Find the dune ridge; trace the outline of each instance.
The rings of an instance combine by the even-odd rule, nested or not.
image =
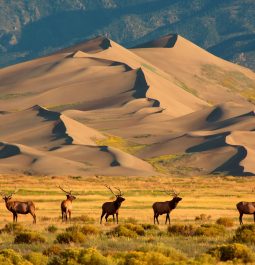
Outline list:
[[[255,124],[254,120],[255,74],[248,69],[232,64],[214,56],[177,34],[170,34],[128,50],[107,37],[98,37],[64,49],[51,55],[5,68],[0,69],[0,125],[0,170],[7,173],[15,172],[43,175],[70,175],[74,174],[85,175],[101,174],[110,175],[155,175],[155,161],[170,169],[187,168],[187,174],[205,174],[226,173],[234,175],[254,175],[255,142],[254,137]],[[173,170],[168,174],[176,174]]]

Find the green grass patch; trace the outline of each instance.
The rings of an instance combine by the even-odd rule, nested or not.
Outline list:
[[[107,134],[106,137],[106,139],[98,140],[95,141],[97,145],[102,146],[108,146],[116,148],[121,150],[130,154],[135,154],[147,146],[148,145],[134,143],[134,142],[129,141],[117,136]]]

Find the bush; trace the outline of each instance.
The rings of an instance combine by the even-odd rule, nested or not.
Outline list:
[[[78,264],[87,265],[111,265],[113,264],[110,258],[106,257],[103,256],[100,252],[95,249],[91,248],[87,248],[89,249],[81,249],[83,250],[77,249],[67,249],[64,251],[62,251],[58,257],[53,257],[48,264],[49,265],[55,265],[70,264],[74,265]]]
[[[255,261],[255,257],[251,249],[244,245],[236,243],[232,244],[229,244],[223,245],[213,248],[208,251],[209,254],[215,257],[221,261],[238,260],[239,260],[245,263],[251,262]]]
[[[83,215],[75,217],[72,218],[72,222],[76,222],[89,223],[94,223],[95,221],[95,219],[87,215]]]
[[[177,225],[168,226],[168,228],[167,230],[170,235],[179,235],[188,236],[192,236],[194,235],[196,231],[196,227],[192,225],[188,225],[176,224]]]
[[[195,221],[199,221],[204,222],[209,221],[211,219],[211,215],[201,214],[200,215],[195,217]]]
[[[78,260],[79,263],[85,265],[108,265],[113,264],[110,258],[105,257],[99,252],[95,249],[91,248],[87,248],[89,249],[82,250],[80,253]]]
[[[206,236],[211,237],[224,235],[226,232],[225,227],[221,225],[213,224],[204,224],[197,228],[194,234],[196,236]]]
[[[100,233],[99,227],[98,229],[96,226],[92,225],[85,225],[81,227],[80,230],[84,235],[96,235]]]
[[[73,242],[74,243],[84,243],[86,239],[85,235],[82,233],[78,231],[67,231],[69,232],[64,232],[60,234],[57,235],[56,239],[58,243],[63,244],[69,244]]]
[[[58,229],[55,225],[51,225],[47,227],[47,231],[51,233],[55,233]]]
[[[226,227],[232,227],[234,226],[234,222],[232,218],[224,217],[222,217],[216,220],[216,224],[225,226]]]
[[[235,236],[233,237],[233,241],[237,242],[250,243],[254,244],[255,242],[255,225],[253,224],[249,225],[243,225],[238,228],[235,233]]]
[[[138,264],[145,265],[155,265],[176,264],[184,264],[178,262],[183,261],[186,259],[182,257],[181,260],[177,257],[173,256],[166,256],[163,254],[158,252],[152,251],[148,252],[132,251],[133,252],[123,253],[119,253],[114,257],[119,260],[120,260],[119,265],[140,265]]]
[[[51,246],[45,250],[44,250],[43,254],[47,256],[58,255],[59,255],[62,250],[62,249],[63,248],[58,245],[55,244]]]
[[[18,223],[9,223],[5,225],[4,228],[3,227],[0,231],[0,233],[11,233],[15,232],[14,233],[23,231],[24,229],[22,225]]]
[[[45,238],[39,234],[35,232],[21,232],[17,234],[14,240],[14,243],[18,244],[21,243],[29,244],[36,243],[42,243],[46,242]]]
[[[157,226],[153,224],[141,224],[141,226],[142,226],[144,230],[159,230],[158,226]]]
[[[26,259],[34,265],[47,265],[48,263],[48,257],[43,255],[43,254],[37,252],[33,252],[29,254],[26,257]]]
[[[145,235],[145,231],[143,227],[141,225],[129,224],[125,224],[123,225],[119,225],[111,231],[106,234],[120,237],[122,236],[124,237],[135,238],[139,236],[143,236]]]
[[[24,260],[22,256],[18,253],[11,249],[4,249],[0,251],[0,264],[12,265],[15,264],[27,264],[22,262],[24,261]],[[27,263],[28,265],[28,262]]]

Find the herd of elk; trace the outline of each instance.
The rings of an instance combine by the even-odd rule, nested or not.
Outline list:
[[[65,193],[67,198],[61,202],[61,209],[62,221],[66,221],[67,222],[69,215],[69,221],[71,221],[72,204],[72,201],[76,199],[77,198],[73,195],[71,189],[70,191],[66,191],[60,186],[57,187],[59,188]]]
[[[33,202],[31,201],[24,202],[16,201],[12,201],[12,196],[18,191],[16,188],[16,190],[8,195],[2,192],[0,193],[4,201],[5,201],[6,207],[13,215],[13,222],[17,222],[18,216],[18,214],[26,214],[30,213],[32,215],[34,224],[36,223],[35,206]]]
[[[158,225],[159,223],[158,219],[159,215],[160,215],[166,214],[166,218],[165,223],[166,225],[168,220],[169,224],[170,224],[170,212],[176,208],[178,203],[183,199],[177,196],[180,195],[174,191],[168,192],[170,191],[164,190],[164,192],[168,195],[173,196],[172,200],[163,202],[155,202],[152,206],[154,213],[154,224],[155,224],[157,220]]]
[[[18,214],[31,214],[33,218],[33,223],[36,223],[35,206],[32,201],[20,202],[22,201],[13,201],[12,196],[17,193],[18,189],[14,189],[16,190],[8,194],[0,191],[0,194],[5,202],[7,208],[13,215],[13,222],[17,222]],[[173,197],[171,200],[163,202],[155,202],[152,206],[154,213],[154,224],[159,224],[158,218],[160,214],[161,215],[166,214],[165,224],[170,223],[170,214],[172,210],[174,210],[182,199],[176,191],[170,191],[164,190],[165,193]],[[108,202],[103,203],[102,208],[102,212],[100,222],[101,225],[104,215],[107,223],[108,216],[113,215],[113,220],[115,223],[115,214],[118,225],[118,218],[119,210],[123,201],[125,201],[125,198],[123,198],[123,194],[119,188],[114,187],[118,193],[115,193],[109,185],[105,185],[116,198],[114,201]],[[57,187],[65,193],[67,198],[61,202],[61,207],[62,221],[68,221],[68,215],[71,222],[72,202],[77,198],[73,195],[71,190],[69,191],[64,190],[61,186]],[[254,216],[254,223],[255,221],[255,202],[240,202],[235,205],[240,214],[239,219],[241,226],[243,223],[242,218],[244,214],[249,214]]]
[[[125,198],[122,197],[123,195],[120,189],[115,187],[115,188],[118,192],[118,194],[115,194],[109,185],[105,185],[111,192],[116,198],[116,200],[112,202],[105,202],[102,206],[102,212],[100,221],[100,225],[102,223],[102,219],[104,216],[105,215],[106,222],[107,222],[108,216],[111,215],[113,216],[113,220],[115,223],[115,219],[114,215],[116,215],[117,225],[118,223],[118,214],[119,208],[120,208],[123,201],[125,201]]]

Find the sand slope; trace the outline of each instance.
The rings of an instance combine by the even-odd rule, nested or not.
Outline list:
[[[178,35],[171,34],[129,50],[104,37],[100,37],[69,47],[49,56],[5,68],[0,70],[0,168],[3,173],[19,173],[43,175],[90,175],[94,174],[117,175],[155,175],[155,171],[149,162],[162,156],[175,155],[178,159],[160,162],[166,164],[173,163],[181,167],[188,164],[192,168],[196,168],[202,174],[224,172],[236,175],[246,175],[255,174],[254,162],[254,132],[255,128],[253,95],[255,99],[255,75],[252,71],[225,61],[210,54]]]

